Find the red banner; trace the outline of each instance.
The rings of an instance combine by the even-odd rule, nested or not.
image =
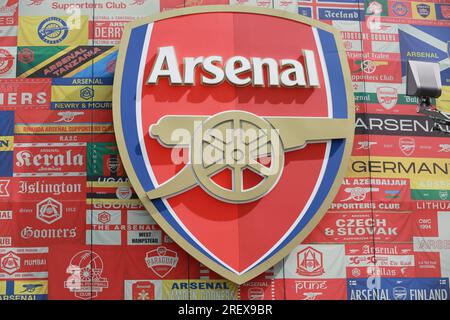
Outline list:
[[[343,214],[327,213],[318,225],[306,239],[304,243],[340,243],[363,242],[370,242],[374,241],[381,242],[412,242],[412,215],[408,213],[347,213]]]
[[[83,241],[84,237],[84,213],[86,209],[85,200],[77,201],[71,201],[63,200],[58,197],[42,197],[40,202],[15,202],[13,205],[13,213],[15,217],[17,228],[15,234],[16,239],[12,241],[21,245],[25,245],[31,242],[35,245],[44,245],[60,243],[79,243]]]
[[[395,212],[404,211],[402,212],[411,211],[411,207],[409,179],[368,178],[345,178],[343,183],[328,212],[362,212],[385,211]]]
[[[189,279],[189,271],[188,264],[189,258],[188,254],[175,244],[171,243],[166,243],[159,246],[150,246],[131,248],[130,246],[126,251],[126,257],[127,263],[125,273],[126,279],[171,279]]]
[[[275,284],[276,300],[284,300],[282,299],[290,300],[345,300],[347,295],[346,279],[318,279],[314,280],[306,279],[284,279],[286,280],[276,279]]]
[[[14,176],[79,176],[86,175],[86,150],[85,143],[15,143],[14,150]]]
[[[52,281],[49,281],[49,299],[68,300],[82,300],[97,299],[102,300],[119,299],[123,299],[124,283],[123,279],[124,265],[123,253],[112,248],[102,247],[93,247],[80,245],[74,246],[66,246],[50,246],[49,263],[49,272],[52,276]]]
[[[348,278],[388,277],[396,278],[399,277],[415,277],[415,259],[412,244],[385,244],[377,243],[375,244],[356,244],[346,245],[347,275]]]
[[[40,79],[42,78],[26,79],[15,78],[13,79],[0,79],[0,110],[16,109],[21,110],[26,109],[28,114],[35,116],[35,112],[30,112],[30,110],[43,109],[47,109],[50,107],[51,95],[51,79]]]
[[[48,275],[48,263],[47,259],[48,248],[43,247],[39,247],[27,248],[29,247],[15,248],[10,247],[6,248],[0,248],[0,280],[11,279],[47,279]]]
[[[401,157],[411,157],[418,158],[422,157],[427,158],[448,158],[450,155],[450,143],[446,138],[420,137],[392,136],[388,135],[382,136],[376,135],[356,135],[355,137],[352,155],[357,156],[367,156],[369,154],[378,156]]]

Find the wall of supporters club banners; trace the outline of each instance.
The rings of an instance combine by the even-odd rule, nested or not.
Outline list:
[[[405,64],[408,59],[440,62],[443,95],[435,102],[439,109],[450,112],[450,4],[448,0],[419,1],[375,0],[125,0],[119,1],[91,0],[0,0],[0,300],[27,299],[269,299],[449,300],[450,249],[450,135],[434,130],[432,121],[416,112],[417,99],[405,95]],[[286,10],[320,20],[340,30],[350,67],[356,103],[356,133],[350,166],[339,192],[323,219],[304,242],[299,244],[285,259],[255,279],[240,286],[221,278],[184,252],[160,229],[141,205],[126,176],[115,143],[111,112],[112,88],[117,50],[124,24],[137,18],[176,8],[211,4],[237,4]],[[74,266],[88,280],[73,286]],[[62,32],[51,36],[44,30],[49,27],[61,28]],[[164,256],[164,264],[154,257]]]

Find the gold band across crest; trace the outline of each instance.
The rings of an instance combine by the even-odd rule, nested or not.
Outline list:
[[[274,188],[282,174],[284,163],[284,153],[303,148],[307,143],[347,138],[348,134],[348,126],[352,125],[348,119],[312,118],[296,117],[261,117],[245,111],[226,111],[210,116],[166,116],[150,127],[150,135],[165,147],[190,147],[190,160],[182,170],[172,178],[158,187],[148,192],[147,196],[151,199],[171,197],[199,185],[212,196],[222,201],[233,203],[246,203],[260,199]],[[212,176],[225,169],[232,170],[232,186],[230,190],[213,181]],[[260,183],[248,189],[243,188],[243,172],[246,168],[263,177]],[[203,144],[209,145],[214,155],[209,159]],[[263,156],[270,157],[270,162],[266,165],[257,160]],[[187,135],[189,139],[181,139],[183,134]],[[227,130],[232,133],[227,139]]]

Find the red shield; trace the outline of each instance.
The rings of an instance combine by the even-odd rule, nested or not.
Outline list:
[[[347,165],[353,139],[354,115],[349,70],[338,32],[326,25],[301,16],[275,10],[215,6],[176,10],[131,23],[125,30],[120,49],[114,83],[114,124],[122,162],[137,194],[158,223],[176,242],[201,262],[230,280],[241,283],[253,278],[280,260],[312,230],[329,206],[340,184]],[[242,129],[255,127],[263,134],[255,137],[258,142],[267,134],[269,150],[263,154],[251,144],[256,140],[242,139]],[[152,252],[148,262],[161,258],[160,252]],[[205,157],[206,148],[213,150],[212,162]],[[218,135],[239,132],[240,147],[234,147],[238,135]]]
[[[174,251],[161,246],[157,248],[146,253],[145,259],[147,266],[157,274],[160,278],[164,278],[168,274],[169,274],[172,269],[177,266],[178,262],[178,254]]]

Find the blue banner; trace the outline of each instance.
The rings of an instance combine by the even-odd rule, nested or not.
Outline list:
[[[368,278],[370,279],[361,278],[359,279],[347,279],[347,296],[348,300],[449,300],[449,278]]]

